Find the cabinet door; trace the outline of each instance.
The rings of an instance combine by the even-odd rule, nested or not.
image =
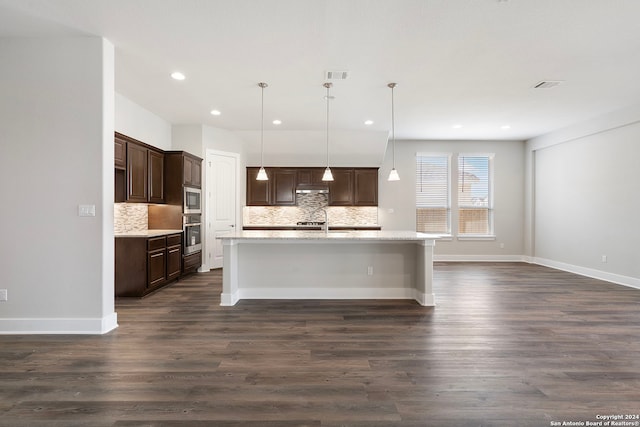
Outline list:
[[[152,203],[164,203],[164,154],[150,150],[148,152],[148,173],[149,171],[148,180],[148,201]]]
[[[165,281],[166,269],[166,250],[164,247],[163,249],[150,252],[148,252],[147,266],[148,270],[148,287],[152,287],[161,284]]]
[[[147,148],[138,145],[130,142],[127,146],[127,201],[134,202],[147,202],[148,198],[148,159],[147,161],[148,152]]]
[[[192,185],[192,163],[191,159],[187,157],[183,157],[183,184],[188,186]]]
[[[377,198],[378,194],[378,169],[354,169],[354,205],[359,206],[377,206],[378,202]]]
[[[201,186],[201,161],[192,158],[184,155],[183,166],[183,184],[189,186],[200,188]]]
[[[323,184],[327,184],[321,180],[325,169],[317,168],[302,168],[298,169],[298,173],[297,180],[298,184],[312,185]]]
[[[273,196],[272,198],[273,204],[278,205],[290,206],[296,204],[296,178],[297,174],[295,169],[272,169],[271,177],[269,178],[274,181],[272,185],[273,191]]]
[[[202,187],[201,186],[201,161],[193,159],[191,159],[192,165],[191,170],[192,168],[191,185],[198,188]]]
[[[329,205],[336,206],[351,206],[354,202],[354,173],[353,169],[343,169],[333,168],[332,173],[335,181],[329,181]]]
[[[180,276],[181,272],[181,268],[182,256],[181,246],[171,246],[167,248],[167,269],[166,280],[172,280]]]
[[[265,206],[271,204],[270,187],[270,180],[266,181],[257,181],[256,179],[259,168],[253,167],[247,167],[246,190],[246,206]],[[268,170],[268,175],[272,175]]]
[[[126,169],[126,141],[122,139],[116,137],[114,141],[114,164],[115,168],[120,169]]]

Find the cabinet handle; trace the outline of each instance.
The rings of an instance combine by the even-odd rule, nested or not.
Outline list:
[[[170,255],[172,253],[179,252],[180,249],[178,248],[179,249],[174,249],[169,251]]]
[[[159,253],[151,255],[151,258],[154,258],[160,256],[164,256],[164,254],[162,253]]]

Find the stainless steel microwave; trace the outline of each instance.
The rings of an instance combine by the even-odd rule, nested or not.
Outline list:
[[[184,187],[184,200],[183,213],[188,214],[197,214],[201,213],[201,190],[196,188],[188,187]]]

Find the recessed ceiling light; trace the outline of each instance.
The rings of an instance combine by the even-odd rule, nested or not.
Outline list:
[[[279,125],[282,124],[282,121],[278,119],[274,119],[272,123],[275,125]]]
[[[463,127],[463,125],[459,124],[456,124],[452,125],[452,128],[455,129],[459,129]]]
[[[505,125],[501,126],[501,129],[503,130],[507,130],[511,128],[511,126],[509,125]]]
[[[186,76],[182,73],[177,71],[171,74],[171,76],[174,80],[178,80],[180,81],[185,80]]]
[[[210,114],[216,116],[222,115],[220,114],[222,113],[218,110],[214,110],[216,109],[212,110],[211,110]]]
[[[374,123],[373,120],[367,120],[363,122],[365,123],[364,124],[368,126],[373,124]]]

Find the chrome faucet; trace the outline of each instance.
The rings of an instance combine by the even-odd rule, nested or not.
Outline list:
[[[324,213],[325,220],[324,225],[324,230],[326,234],[328,234],[329,228],[328,214],[327,209],[322,209],[322,210]]]

